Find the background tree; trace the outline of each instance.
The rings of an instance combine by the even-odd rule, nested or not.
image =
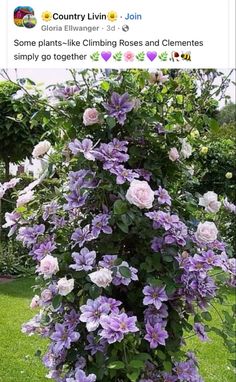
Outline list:
[[[38,110],[36,103],[39,97],[38,93],[18,99],[15,95],[20,90],[20,86],[9,81],[0,82],[0,160],[4,161],[5,169],[5,178],[9,179],[9,166],[10,162],[16,163],[23,160],[30,155],[34,146],[40,139],[43,134],[47,131],[47,127],[42,123],[34,123],[33,116]]]

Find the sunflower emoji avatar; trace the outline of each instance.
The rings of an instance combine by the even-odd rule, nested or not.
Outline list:
[[[49,11],[44,11],[41,16],[43,21],[48,22],[52,20],[52,13]]]
[[[117,12],[113,11],[109,11],[111,12],[108,12],[107,17],[108,20],[112,22],[117,21],[117,17],[118,18]]]

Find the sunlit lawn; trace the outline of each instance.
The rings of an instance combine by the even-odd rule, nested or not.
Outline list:
[[[43,376],[46,374],[39,358],[34,355],[37,349],[43,350],[45,347],[45,342],[36,337],[29,337],[21,333],[21,324],[29,319],[33,316],[33,312],[29,308],[29,302],[33,293],[32,288],[33,280],[21,279],[2,284],[0,284],[0,382],[41,382],[50,381]]]
[[[29,319],[33,316],[33,312],[29,308],[29,303],[33,294],[32,288],[33,280],[23,279],[0,284],[0,382],[45,382],[49,380],[45,378],[46,371],[43,367],[39,358],[34,355],[37,349],[44,351],[46,347],[45,341],[34,336],[30,338],[20,332],[21,324]],[[228,357],[232,358],[223,346],[221,338],[211,333],[211,342],[207,343],[202,343],[194,337],[188,340],[188,345],[189,349],[194,350],[198,353],[200,364],[201,373],[204,378],[205,382],[235,382],[236,378],[232,368],[228,361]],[[215,311],[212,311],[213,323],[215,327],[219,326],[220,319]],[[228,297],[232,305],[234,302],[234,295],[233,294]],[[230,307],[220,306],[218,304],[217,309],[230,309]]]

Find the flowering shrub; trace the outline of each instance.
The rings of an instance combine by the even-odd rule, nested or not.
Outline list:
[[[165,81],[149,83],[148,72],[138,72],[142,77],[139,83],[145,83],[139,96],[137,87],[127,93],[138,78],[131,72],[123,73],[123,82],[117,77],[117,83],[113,82],[113,72],[106,81],[87,88],[87,93],[75,94],[85,106],[81,113],[81,131],[70,141],[50,154],[52,172],[57,180],[55,188],[46,188],[43,178],[21,192],[16,210],[6,216],[8,227],[17,232],[17,238],[29,251],[29,255],[35,260],[38,292],[31,302],[31,308],[40,307],[40,312],[31,320],[23,326],[23,332],[49,338],[50,342],[48,351],[42,361],[49,370],[48,376],[58,382],[128,381],[135,382],[201,382],[194,353],[182,351],[186,331],[197,335],[201,341],[208,341],[206,322],[212,318],[208,310],[212,300],[217,296],[218,282],[213,269],[226,273],[224,282],[233,285],[235,273],[235,262],[227,257],[227,246],[218,231],[215,215],[222,206],[214,192],[202,195],[199,200],[191,196],[193,203],[199,203],[200,219],[196,220],[186,206],[185,195],[175,178],[186,179],[183,175],[189,165],[187,161],[193,154],[186,124],[199,123],[194,120],[199,108],[194,109],[197,98],[196,94],[188,95],[188,91],[194,86],[194,81],[184,73],[177,79],[165,78]],[[50,147],[44,143],[37,145],[33,152],[43,153]],[[189,111],[192,104],[192,121],[185,106]],[[168,108],[164,102],[164,97],[168,97]],[[199,118],[203,118],[203,109]]]

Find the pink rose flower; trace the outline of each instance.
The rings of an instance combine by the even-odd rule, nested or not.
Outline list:
[[[46,289],[42,291],[41,296],[41,300],[45,303],[51,300],[53,296],[51,291],[50,289]]]
[[[94,124],[99,123],[99,112],[95,109],[97,108],[89,108],[85,110],[83,116],[83,122],[85,126],[89,126]]]
[[[63,296],[65,296],[69,294],[74,288],[74,279],[68,279],[65,277],[60,279],[59,280],[57,284],[58,289],[58,293]]]
[[[215,192],[211,191],[206,192],[203,196],[199,198],[199,205],[205,207],[205,211],[212,213],[214,213],[218,212],[221,206],[221,202],[218,201],[218,196]]]
[[[124,59],[126,62],[130,62],[134,61],[135,56],[133,52],[129,51],[128,51],[124,53]]]
[[[214,223],[212,222],[207,221],[203,223],[200,222],[198,225],[195,235],[198,241],[202,243],[209,243],[214,242],[217,238],[218,231]]]
[[[170,149],[169,154],[169,159],[174,162],[175,160],[176,162],[179,158],[179,155],[178,150],[174,147]]]
[[[90,274],[89,273],[90,280],[99,287],[107,288],[105,287],[109,286],[112,281],[112,273],[109,269],[103,268],[101,269]]]
[[[37,295],[35,295],[32,299],[31,304],[30,302],[30,307],[31,309],[35,309],[35,308],[39,307],[40,299],[41,298]]]
[[[39,142],[34,148],[32,154],[32,155],[34,158],[38,158],[44,155],[50,150],[51,146],[50,142],[49,142],[46,140]]]
[[[130,203],[135,205],[141,209],[145,208],[149,209],[152,208],[153,203],[154,199],[154,192],[146,181],[133,180],[130,184],[130,186],[126,194],[126,198],[129,202]]]
[[[38,268],[38,272],[44,275],[45,280],[46,279],[50,278],[53,274],[56,274],[59,270],[58,262],[57,258],[54,257],[50,255],[47,255],[41,260],[40,265]]]

